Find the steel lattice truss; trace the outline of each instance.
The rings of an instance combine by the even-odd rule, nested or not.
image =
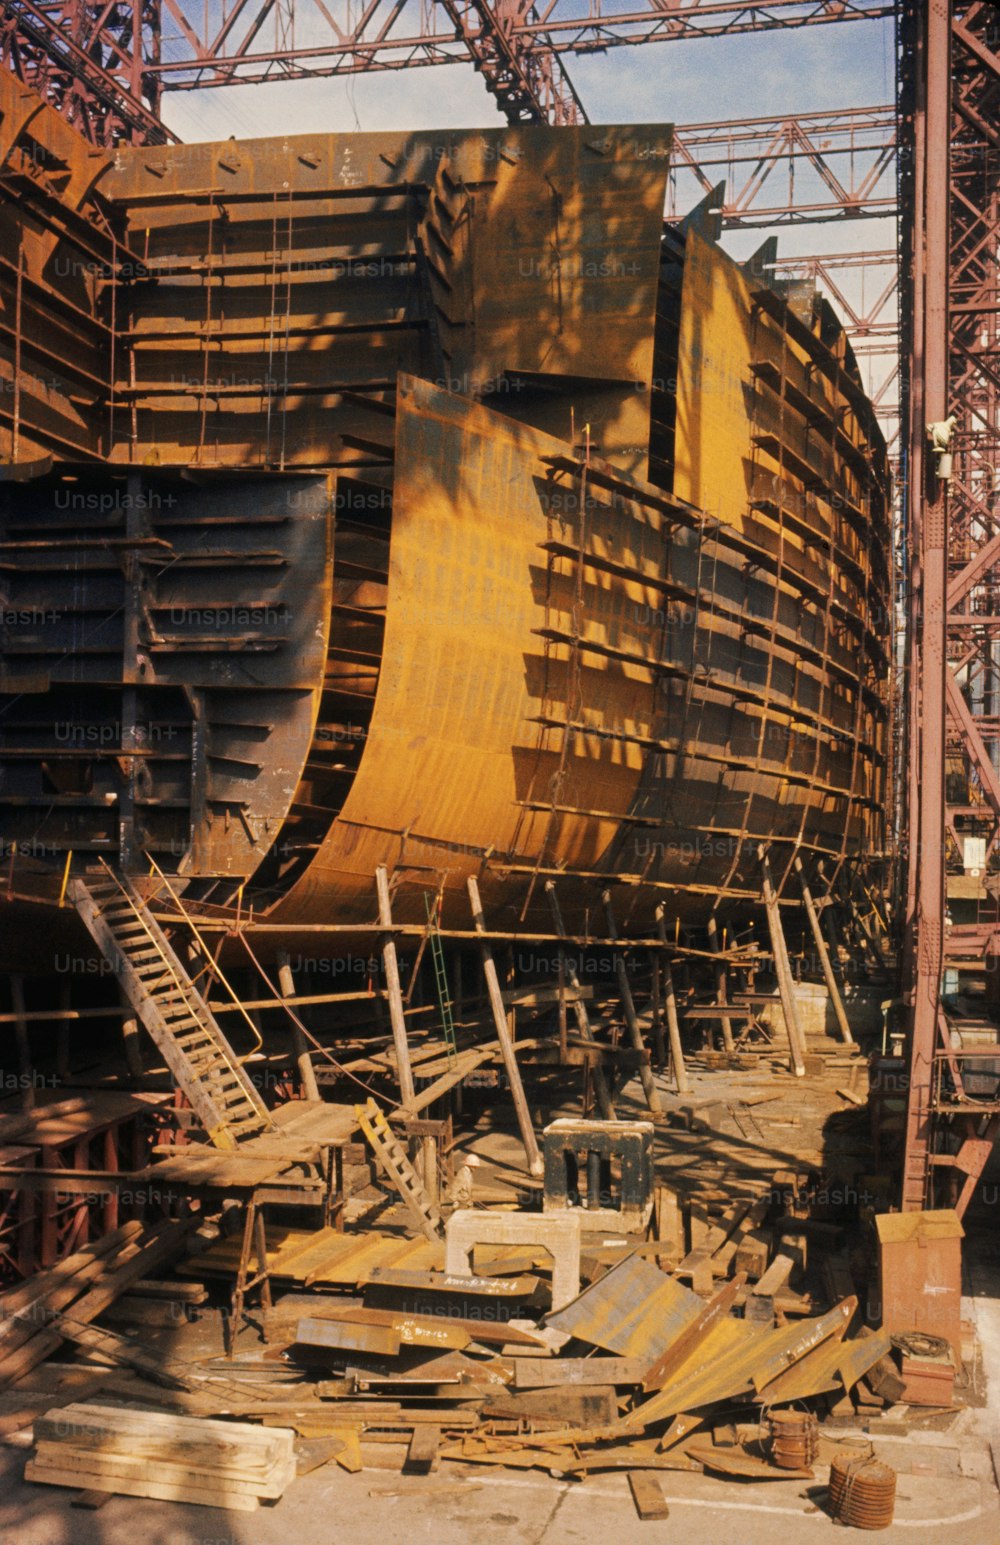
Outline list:
[[[626,0],[492,0],[361,0],[209,0],[0,0],[0,48],[4,62],[101,144],[124,136],[137,143],[155,140],[163,91],[471,62],[509,121],[581,122],[587,118],[565,70],[565,56],[601,53],[615,47],[890,17],[895,7],[884,0],[773,0],[768,4],[743,4],[728,0],[662,0],[647,5]]]
[[[712,191],[722,178],[726,185],[722,212],[727,228],[782,225],[892,215],[895,211],[896,108],[892,104],[763,118],[683,125],[676,130],[672,159],[672,197],[676,212],[683,212],[692,204],[692,195]]]
[[[1000,1107],[970,1099],[963,1090],[961,1053],[953,1049],[939,998],[944,970],[988,972],[1000,951],[1000,919],[993,882],[1000,834],[1000,357],[1000,22],[996,6],[975,3],[942,9],[911,6],[905,30],[903,128],[913,154],[904,158],[904,358],[909,359],[909,486],[911,659],[909,780],[903,829],[911,835],[907,888],[908,944],[905,981],[912,995],[910,1092],[903,1202],[910,1208],[923,1206],[943,1168],[952,1183],[946,1197],[962,1209],[970,1198],[1000,1126]],[[944,423],[954,464],[947,480],[925,426]]]

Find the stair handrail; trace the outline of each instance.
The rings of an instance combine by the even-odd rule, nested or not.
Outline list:
[[[205,958],[213,963],[217,978],[228,993],[249,1027],[256,1043],[243,1057],[236,1057],[237,1062],[241,1065],[263,1047],[263,1038],[240,999],[219,965],[212,955],[203,936],[192,918],[184,906],[179,895],[172,887],[168,878],[150,854],[145,853],[151,867],[162,882],[171,898],[194,935]],[[204,999],[206,1006],[211,1014],[211,1009],[207,999]]]
[[[99,861],[111,880],[128,903],[151,944],[155,946],[166,970],[173,982],[188,1003],[190,990],[196,991],[192,982],[179,976],[169,958],[163,955],[160,944],[150,929],[147,920],[137,906],[131,893],[123,881],[123,877],[118,875],[101,855]],[[80,883],[86,886],[86,877],[80,877]]]

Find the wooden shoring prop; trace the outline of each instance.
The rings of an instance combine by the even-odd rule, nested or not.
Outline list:
[[[631,1041],[637,1052],[647,1053],[633,1000],[623,953],[615,950],[615,968],[622,1011],[628,1028]],[[662,1114],[662,1107],[652,1071],[647,1060],[640,1065],[640,1077],[647,1105],[652,1115]],[[604,904],[609,938],[615,942],[618,938],[611,900],[611,891],[604,891],[602,898]]]
[[[794,986],[778,901],[765,848],[761,846],[758,851],[763,873],[763,896],[783,1013],[789,1045],[791,1068],[797,1078],[805,1076],[805,1068],[802,1035],[798,1019],[794,995]]]

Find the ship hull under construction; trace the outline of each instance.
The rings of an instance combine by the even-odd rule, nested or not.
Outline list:
[[[836,868],[880,853],[886,800],[889,546],[885,450],[841,327],[812,292],[774,290],[718,249],[710,213],[664,230],[662,214],[671,133],[662,126],[323,137],[93,153],[47,110],[3,84],[0,177],[12,197],[0,240],[0,437],[5,649],[0,704],[0,819],[11,894],[56,896],[66,874],[105,862],[139,876],[155,861],[206,907],[244,905],[284,928],[373,920],[375,869],[391,871],[397,920],[422,923],[432,897],[446,927],[468,928],[467,879],[475,875],[494,927],[543,931],[552,923],[544,883],[555,878],[568,927],[585,931],[611,885],[622,931],[650,936],[657,908],[668,927],[760,896],[760,846],[770,847],[779,881],[796,856]]]

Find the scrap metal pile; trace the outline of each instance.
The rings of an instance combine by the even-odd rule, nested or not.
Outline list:
[[[296,1435],[299,1473],[331,1460],[352,1471],[372,1466],[425,1474],[447,1461],[460,1465],[534,1468],[577,1480],[597,1471],[626,1470],[640,1517],[662,1516],[654,1471],[684,1471],[744,1482],[812,1480],[831,1464],[831,1486],[858,1507],[866,1491],[844,1483],[845,1467],[861,1465],[875,1516],[893,1501],[871,1443],[846,1431],[901,1396],[890,1334],[863,1325],[843,1257],[828,1248],[836,1231],[808,1217],[775,1216],[780,1189],[739,1204],[679,1207],[676,1194],[660,1187],[645,1229],[631,1231],[627,1196],[616,1227],[590,1231],[585,1205],[535,1211],[481,1206],[454,1209],[442,1228],[425,1218],[421,1230],[401,1228],[398,1204],[382,1229],[356,1233],[271,1226],[254,1308],[237,1236],[208,1223],[165,1224],[147,1236],[131,1224],[2,1300],[8,1318],[0,1374],[6,1388],[66,1340],[104,1367],[84,1363],[61,1395],[10,1392],[0,1418],[7,1430],[35,1418],[36,1451],[25,1474],[36,1482],[242,1508],[277,1499],[294,1477],[288,1449],[263,1452],[254,1438],[235,1442],[248,1423]],[[170,1260],[179,1274],[151,1284],[130,1299],[133,1319],[161,1325],[166,1305],[197,1315],[208,1297],[202,1283],[238,1277],[241,1308],[255,1327],[231,1341],[229,1357],[185,1358],[89,1323]],[[818,1236],[828,1245],[822,1272],[829,1308],[803,1314],[811,1299],[792,1288],[805,1264],[808,1238]],[[143,1467],[121,1445],[123,1406],[149,1446]],[[189,1444],[201,1445],[207,1468],[180,1473]]]

